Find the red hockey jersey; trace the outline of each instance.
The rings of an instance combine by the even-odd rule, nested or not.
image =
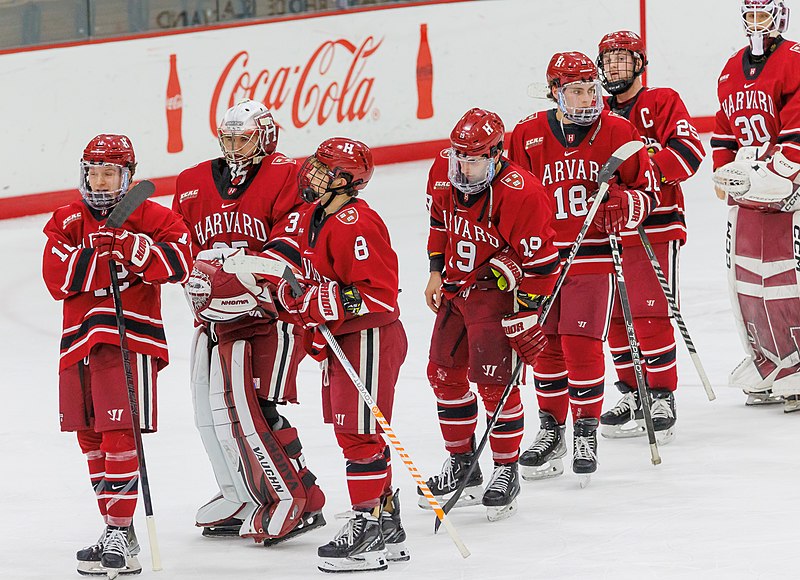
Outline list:
[[[182,216],[191,233],[195,256],[202,250],[214,248],[245,248],[260,253],[268,243],[287,253],[286,257],[297,263],[297,245],[295,240],[301,211],[305,205],[298,193],[296,162],[278,153],[273,153],[262,161],[242,185],[228,187],[222,175],[228,169],[223,158],[203,162],[182,172],[177,179],[173,209]]]
[[[599,120],[589,126],[570,124],[563,125],[556,119],[556,109],[533,114],[519,123],[512,133],[509,152],[510,158],[540,178],[548,195],[553,202],[552,225],[556,232],[555,245],[564,260],[567,256],[588,214],[590,199],[598,189],[598,176],[600,169],[616,149],[627,142],[640,140],[640,134],[628,120],[608,111],[603,111]],[[613,272],[613,265],[607,235],[591,224],[570,269],[570,274]],[[647,150],[643,150],[622,164],[617,173],[617,179],[625,188],[643,191],[651,200],[651,208],[658,204],[657,187]],[[636,235],[636,231],[623,231],[621,235]]]
[[[444,293],[450,297],[488,272],[488,261],[507,246],[519,257],[523,272],[523,279],[519,285],[520,290],[531,294],[550,295],[559,271],[558,253],[553,244],[555,234],[551,226],[552,205],[538,179],[506,158],[501,158],[502,167],[488,188],[479,194],[465,195],[453,187],[448,178],[448,150],[443,150],[431,166],[427,187],[427,199],[430,217],[428,252],[432,269],[444,270]]]
[[[361,315],[348,315],[341,325],[333,329],[335,334],[340,335],[385,325],[399,319],[398,295],[399,291],[398,258],[392,247],[388,230],[379,215],[363,200],[354,197],[334,214],[326,215],[317,202],[302,217],[298,239],[302,260],[302,272],[306,279],[318,281],[336,280],[342,286],[355,286],[362,297]]]
[[[720,108],[716,115],[715,129],[711,142],[713,153],[714,170],[732,161],[740,147],[761,145],[765,143],[780,144],[786,157],[795,162],[800,162],[800,67],[800,44],[778,37],[768,50],[766,58],[758,63],[753,61],[749,47],[740,50],[729,59],[718,80],[718,96]]]
[[[688,112],[678,93],[669,88],[657,88],[645,87],[632,98],[623,103],[618,102],[615,96],[605,99],[610,110],[627,119],[636,127],[651,154],[651,160],[662,176],[660,184],[660,204],[652,210],[650,216],[642,223],[652,243],[674,240],[686,241],[686,231],[684,198],[680,183],[695,174],[705,156],[705,150]],[[639,236],[623,236],[625,243],[641,244]]]
[[[90,247],[89,235],[98,231],[104,224],[108,215],[92,209],[81,200],[56,210],[44,229],[47,239],[43,257],[43,277],[49,291],[56,300],[63,300],[63,330],[61,342],[60,371],[88,356],[93,345],[103,343],[119,345],[119,341],[107,258],[98,258],[94,249]],[[167,345],[161,317],[160,284],[168,282],[185,282],[192,267],[190,234],[178,215],[156,202],[147,200],[135,210],[122,227],[127,230],[148,235],[153,241],[149,263],[141,274],[130,273],[121,264],[117,265],[128,341],[131,351],[159,358],[159,367],[167,366],[168,358]]]

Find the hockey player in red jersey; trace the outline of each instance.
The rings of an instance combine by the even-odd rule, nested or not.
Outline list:
[[[406,535],[401,523],[398,491],[393,492],[389,448],[382,439],[380,427],[338,358],[330,354],[318,326],[327,325],[387,420],[391,421],[395,387],[407,350],[407,337],[399,319],[398,294],[398,262],[384,222],[368,204],[357,197],[373,175],[374,166],[370,149],[362,142],[340,137],[325,140],[304,163],[298,173],[300,194],[305,201],[313,204],[300,219],[298,240],[302,261],[300,281],[304,293],[295,297],[285,280],[279,281],[278,294],[281,303],[299,318],[306,331],[305,337],[308,350],[325,368],[322,392],[324,420],[333,425],[336,439],[346,460],[346,475],[353,515],[332,541],[318,549],[320,571],[339,572],[387,569],[387,561],[409,560],[404,543]]]
[[[437,401],[438,415],[446,450],[450,453],[440,474],[429,479],[427,485],[439,500],[447,501],[465,477],[474,459],[478,406],[477,397],[469,387],[470,381],[476,383],[487,416],[492,417],[519,357],[532,365],[545,342],[538,320],[541,303],[552,292],[559,270],[558,252],[553,244],[552,205],[538,179],[503,155],[504,126],[498,114],[477,108],[469,110],[456,124],[450,136],[451,147],[441,152],[430,169],[427,191],[430,220],[428,243],[430,278],[424,293],[428,307],[436,313],[427,373]],[[523,408],[518,387],[514,386],[489,437],[495,468],[485,491],[481,489],[483,478],[479,468],[475,469],[456,507],[483,503],[491,521],[512,515],[519,492],[518,459],[524,424]],[[429,507],[423,497],[418,505]]]
[[[608,331],[614,295],[609,235],[636,228],[655,206],[657,188],[647,153],[643,148],[640,153],[623,163],[580,247],[544,327],[548,344],[533,366],[542,427],[533,443],[520,457],[523,477],[534,480],[563,473],[562,458],[566,453],[564,438],[566,418],[571,407],[573,419],[573,472],[586,475],[595,472],[597,461],[596,431],[602,407],[604,390],[604,359],[602,346]],[[620,145],[641,139],[635,127],[618,115],[604,110],[597,70],[592,60],[580,52],[555,53],[547,68],[549,97],[557,102],[557,108],[531,115],[516,126],[511,137],[510,158],[539,177],[553,203],[552,223],[556,233],[555,245],[563,257],[568,253],[589,211],[592,196],[596,190],[599,169]]]
[[[731,374],[729,382],[746,390],[748,405],[783,401],[785,412],[800,410],[800,357],[795,329],[800,325],[800,298],[796,268],[798,241],[800,237],[800,82],[800,45],[781,36],[788,26],[789,8],[780,0],[742,0],[741,17],[750,44],[730,57],[718,80],[718,95],[720,106],[712,139],[716,192],[723,199],[727,196],[730,207],[726,242],[729,288],[737,326],[747,357]]]
[[[685,209],[680,183],[694,174],[705,156],[705,151],[686,108],[679,95],[673,89],[644,87],[641,76],[647,64],[645,47],[640,37],[631,31],[617,31],[605,35],[599,43],[598,70],[603,86],[611,95],[606,102],[611,111],[625,117],[636,127],[647,147],[660,189],[660,203],[642,223],[674,296],[678,296],[679,250],[686,240]],[[636,229],[622,231],[623,265],[636,335],[642,351],[646,379],[650,394],[653,423],[661,444],[673,439],[676,416],[674,395],[678,382],[675,341],[668,304]],[[619,380],[616,384],[623,396],[614,407],[601,416],[602,435],[613,438],[645,435],[632,358],[622,313],[617,301],[612,316],[608,340]]]
[[[47,238],[43,259],[43,278],[53,298],[63,301],[63,329],[59,370],[59,408],[62,431],[76,431],[80,448],[85,455],[96,497],[106,528],[97,543],[77,552],[79,573],[105,576],[107,572],[137,573],[142,571],[135,554],[140,550],[131,524],[137,501],[139,467],[114,306],[108,262],[113,259],[117,268],[133,378],[138,387],[138,407],[141,432],[157,431],[156,381],[158,372],[168,364],[168,353],[160,309],[160,284],[186,281],[192,261],[188,230],[176,214],[156,202],[144,201],[118,230],[104,227],[110,212],[127,194],[137,165],[131,141],[124,135],[101,134],[92,139],[83,151],[79,189],[83,199],[57,209],[43,230]]]
[[[221,267],[225,257],[236,251],[262,252],[299,262],[296,240],[302,204],[296,193],[296,163],[277,152],[278,129],[270,113],[262,103],[246,99],[227,110],[217,130],[223,156],[191,167],[178,176],[173,207],[186,222],[193,240],[196,262],[186,290],[198,322],[192,346],[192,385],[195,420],[221,492],[198,510],[196,521],[206,535],[241,535],[270,545],[323,525],[324,496],[304,461],[297,431],[279,412],[278,405],[297,402],[296,383],[297,366],[304,355],[300,331],[291,315],[275,308],[269,289],[257,284],[252,275],[227,274]],[[221,410],[217,401],[226,401]]]

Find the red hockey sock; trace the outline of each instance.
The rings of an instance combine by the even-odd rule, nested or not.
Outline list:
[[[384,452],[386,446],[380,435],[374,434],[369,435],[337,433],[336,437],[346,459],[347,485],[353,509],[365,510],[374,508],[379,504],[385,490],[388,473],[387,461]]]
[[[593,338],[581,336],[563,335],[561,339],[565,359],[569,373],[569,398],[573,421],[583,418],[599,418],[602,410],[604,387],[604,366],[603,341]]]
[[[677,387],[676,347],[672,325],[668,317],[655,317],[653,318],[638,318],[634,320],[634,328],[640,345],[647,386],[674,391]],[[632,387],[636,388],[636,381],[627,334],[623,319],[613,318],[608,337],[608,341],[619,379]]]
[[[107,503],[107,524],[117,526],[131,526],[138,496],[138,471],[139,467],[134,438],[131,431],[109,431],[103,433],[101,448],[105,453],[105,478],[104,493]]]
[[[668,317],[636,319],[634,325],[637,336],[640,342],[646,370],[646,382],[650,388],[671,390],[676,391],[678,382],[676,355],[676,347],[673,327]]]
[[[451,453],[465,453],[472,450],[472,442],[477,422],[478,405],[476,395],[469,388],[466,369],[458,369],[444,368],[429,362],[428,369],[428,378],[437,399],[438,420],[447,451]]]
[[[569,408],[568,383],[568,373],[562,350],[560,336],[547,334],[547,346],[540,354],[535,363],[534,374],[537,398],[540,410],[551,414],[561,426],[565,423]]]
[[[607,340],[617,374],[619,380],[634,388],[636,387],[636,381],[627,334],[626,328],[623,318],[614,318],[611,319]]]
[[[494,462],[498,464],[512,463],[518,460],[519,454],[519,448],[522,440],[524,428],[524,416],[519,387],[513,387],[506,402],[490,435],[490,444],[493,454]],[[488,420],[492,416],[496,409],[505,387],[497,384],[492,385],[478,384],[478,390],[483,400]]]
[[[102,439],[102,435],[92,430],[77,431],[77,436],[80,447],[86,458],[90,476],[91,483],[94,489],[99,509],[102,516],[105,522],[107,513],[104,489],[105,471],[105,454],[100,449]]]

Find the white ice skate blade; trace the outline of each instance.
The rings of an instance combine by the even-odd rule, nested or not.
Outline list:
[[[131,556],[127,558],[126,567],[118,570],[114,570],[103,567],[99,561],[87,561],[79,562],[77,568],[78,573],[85,576],[103,576],[112,577],[109,575],[113,572],[114,576],[119,575],[133,575],[141,573],[142,568],[136,556]]]
[[[655,434],[658,445],[665,445],[671,442],[675,439],[676,434],[675,434],[674,426],[664,430],[660,431],[656,431]]]
[[[561,458],[554,458],[540,466],[530,466],[520,465],[520,474],[525,481],[532,481],[550,479],[562,475],[564,471],[563,462]]]
[[[777,404],[784,402],[783,397],[773,394],[771,390],[754,392],[743,389],[743,391],[748,397],[745,403],[746,406],[755,406]]]
[[[579,474],[578,477],[579,488],[584,489],[590,484],[591,480],[591,474]]]
[[[410,554],[403,541],[391,544],[387,543],[386,548],[387,553],[386,558],[388,562],[395,562],[408,561],[410,558]]]
[[[518,506],[517,501],[515,498],[511,503],[505,506],[487,506],[487,519],[491,522],[501,521],[510,517],[516,513]]]
[[[601,425],[601,435],[606,438],[613,439],[619,439],[640,437],[646,435],[646,430],[643,421],[635,420],[637,421],[630,421],[622,425]]]
[[[454,507],[455,508],[467,507],[481,504],[483,493],[483,487],[479,485],[465,488]],[[423,509],[432,510],[431,506],[427,499],[423,496],[418,496],[418,506]],[[454,492],[440,496],[436,496],[436,500],[440,505],[444,505],[452,496]]]
[[[788,399],[784,401],[784,405],[783,409],[784,413],[790,413],[800,411],[800,400],[790,400]]]
[[[377,552],[369,552],[357,557],[341,558],[323,558],[318,566],[319,571],[329,573],[336,573],[366,571],[371,571],[386,570],[388,567],[385,550]]]

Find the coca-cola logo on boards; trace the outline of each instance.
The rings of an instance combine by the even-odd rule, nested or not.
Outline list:
[[[369,59],[381,46],[383,39],[377,41],[370,35],[358,46],[345,39],[325,41],[315,50],[303,66],[283,66],[273,69],[263,68],[255,74],[249,71],[250,56],[247,51],[238,52],[228,63],[220,76],[211,99],[209,120],[212,133],[216,136],[218,120],[237,100],[247,97],[264,103],[273,113],[283,108],[286,103],[291,103],[291,121],[296,128],[302,128],[314,121],[319,127],[334,117],[337,122],[361,120],[372,110],[373,100],[371,93],[376,77],[365,75],[365,69]]]

